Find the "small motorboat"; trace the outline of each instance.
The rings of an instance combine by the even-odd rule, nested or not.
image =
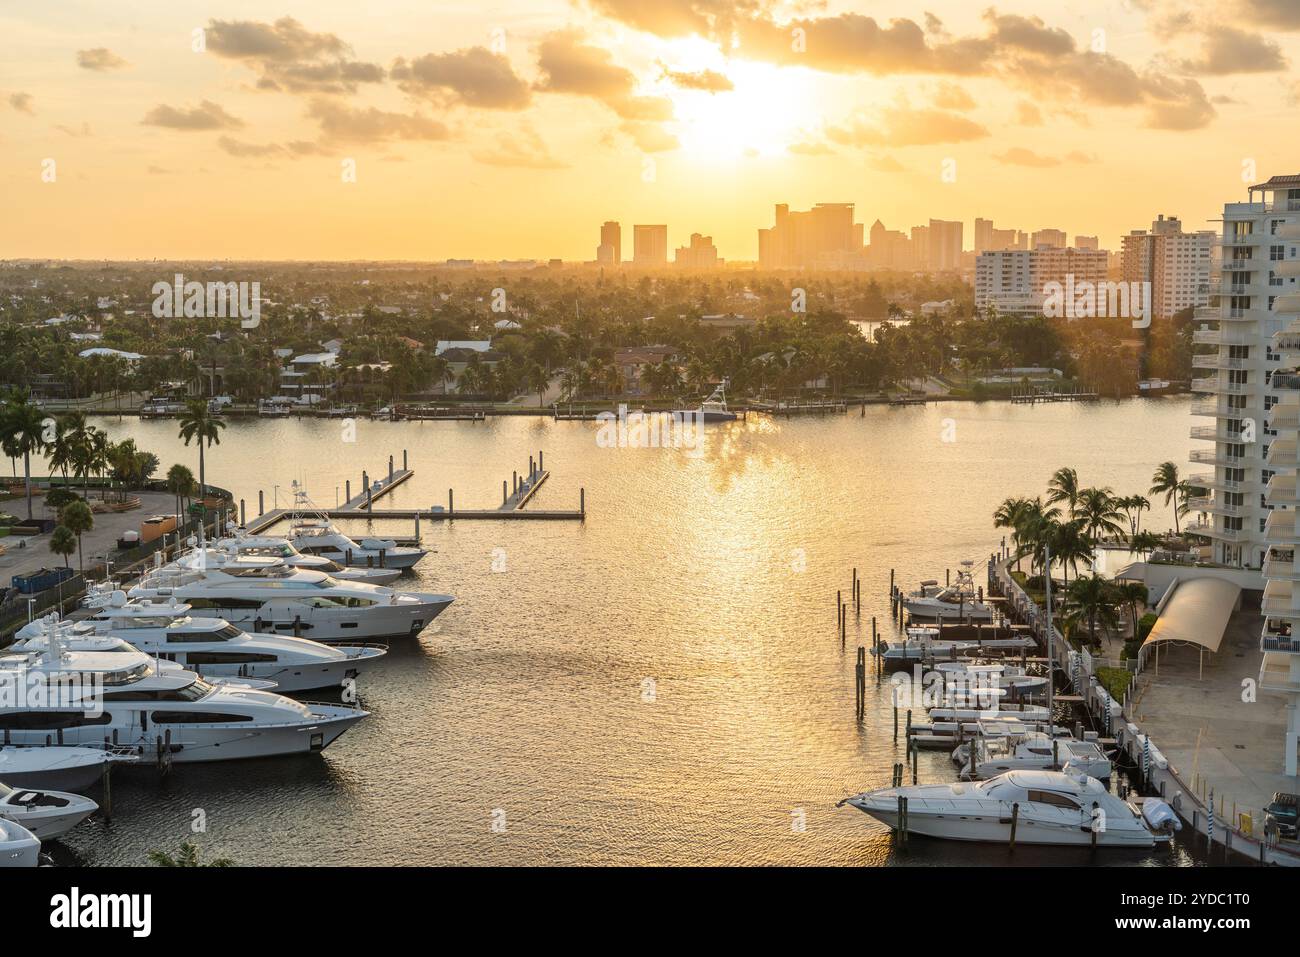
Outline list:
[[[118,763],[135,763],[137,756],[93,746],[67,746],[53,745],[24,747],[6,746],[0,747],[0,779],[15,788],[52,788],[80,793],[98,783],[110,765]]]
[[[728,409],[725,398],[725,382],[717,387],[696,409],[674,410],[672,415],[687,421],[692,420],[705,423],[737,420],[737,415]]]
[[[995,610],[993,605],[983,600],[972,576],[973,561],[966,560],[951,584],[939,588],[936,580],[923,581],[919,590],[903,597],[903,603],[909,615],[915,620],[940,620],[950,622],[986,622],[995,619]]]
[[[0,868],[11,867],[38,867],[41,842],[37,837],[21,825],[5,819],[0,819]]]
[[[80,795],[61,791],[49,791],[14,788],[0,781],[0,818],[21,825],[42,841],[58,839],[99,809],[97,803]]]
[[[903,811],[906,833],[950,840],[1008,843],[1014,820],[1017,843],[1029,844],[1145,848],[1169,841],[1170,831],[1153,809],[1148,813],[1140,812],[1136,805],[1111,794],[1098,779],[1076,772],[1018,770],[1006,772],[983,782],[904,786],[865,792],[840,802],[858,809],[898,831]]]
[[[1067,767],[1100,780],[1107,780],[1112,775],[1112,763],[1100,746],[1092,741],[1081,741],[1069,736],[1052,737],[1043,731],[1007,726],[985,725],[979,735],[954,749],[951,756],[953,761],[961,770],[961,777],[966,780],[983,780],[1011,770],[1060,770]],[[972,747],[974,751],[973,765],[971,758]]]
[[[980,645],[976,641],[941,640],[939,628],[931,626],[909,626],[902,641],[881,641],[875,651],[885,664],[907,664],[925,661],[955,660],[964,654],[978,649]]]

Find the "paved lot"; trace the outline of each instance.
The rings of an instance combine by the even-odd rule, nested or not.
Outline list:
[[[1257,646],[1262,620],[1257,610],[1237,611],[1230,620],[1218,655],[1206,654],[1203,675],[1199,672],[1197,647],[1174,647],[1161,650],[1158,668],[1152,659],[1138,682],[1140,692],[1135,711],[1140,726],[1151,733],[1153,741],[1190,785],[1194,772],[1213,787],[1216,803],[1230,819],[1235,805],[1239,812],[1253,813],[1256,830],[1263,825],[1261,811],[1276,790],[1300,793],[1300,779],[1282,775],[1287,697],[1281,694],[1259,693],[1257,702],[1243,701],[1243,679],[1257,682],[1262,653]]]
[[[164,492],[140,492],[141,508],[121,513],[95,513],[95,528],[82,536],[83,559],[89,564],[94,556],[101,556],[116,549],[116,541],[127,530],[139,531],[141,520],[156,514],[174,514],[175,498]],[[49,550],[50,534],[27,537],[11,536],[0,539],[6,553],[0,557],[0,584],[8,586],[13,575],[24,575],[43,567],[63,565],[63,558]],[[0,508],[22,518],[26,517],[26,501],[20,498],[0,503]],[[54,518],[54,511],[45,506],[42,498],[33,498],[33,516],[37,518]],[[68,562],[75,570],[78,558],[74,552]],[[96,493],[92,492],[92,504]]]

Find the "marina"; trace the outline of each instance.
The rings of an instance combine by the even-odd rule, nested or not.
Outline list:
[[[175,795],[159,801],[154,767],[114,772],[112,832],[94,815],[54,846],[57,860],[138,862],[179,807],[200,801],[222,825],[208,836],[213,851],[252,862],[329,862],[336,853],[319,841],[316,827],[289,808],[307,803],[364,832],[377,862],[391,851],[391,829],[423,835],[406,853],[427,861],[479,860],[507,853],[487,826],[493,808],[502,808],[521,840],[508,859],[627,860],[645,848],[679,861],[821,861],[940,864],[964,860],[959,844],[901,844],[837,802],[871,784],[888,785],[894,764],[911,763],[921,783],[957,779],[947,748],[907,750],[906,715],[893,709],[887,671],[867,663],[862,720],[854,719],[855,645],[870,645],[872,616],[884,641],[895,639],[888,579],[920,581],[988,550],[988,514],[1004,489],[995,481],[975,485],[936,466],[949,449],[878,406],[868,416],[811,419],[778,433],[758,419],[723,426],[700,456],[600,449],[589,425],[520,418],[490,423],[445,423],[438,447],[415,444],[401,423],[374,423],[363,447],[343,446],[308,476],[291,463],[337,434],[314,420],[256,421],[227,434],[208,460],[212,480],[254,503],[264,477],[300,477],[314,489],[345,488],[403,447],[412,475],[365,508],[330,517],[355,537],[411,538],[415,512],[421,512],[421,546],[435,549],[396,584],[456,594],[456,601],[414,642],[399,642],[358,680],[360,706],[372,714],[308,764],[290,757],[303,792],[284,809],[257,812],[285,835],[263,849],[240,819],[249,800],[278,793],[284,772],[278,763],[243,762],[238,791],[202,763],[175,768],[166,778]],[[414,503],[449,485],[469,490],[465,507],[500,518],[501,493],[489,476],[529,474],[527,449],[544,446],[548,480],[536,486],[522,514],[551,507],[587,487],[601,504],[586,523],[433,522]],[[451,830],[434,832],[402,807],[412,787],[442,786],[393,776],[381,743],[396,733],[417,763],[449,769],[447,780],[475,795],[470,806],[435,797],[450,812]],[[758,526],[743,528],[728,562],[685,534],[699,522],[720,523],[726,503],[757,501],[778,489],[821,506],[804,514],[797,535],[783,530],[781,515],[756,512]],[[895,488],[899,476],[926,477],[928,497],[963,493],[973,504],[957,512],[914,511],[906,527],[882,525],[888,514],[862,510],[849,488]],[[1183,415],[1176,402],[1054,406],[1053,434],[1063,456],[1078,430],[1128,429],[1133,415]],[[792,443],[865,450],[867,438],[885,456],[864,474],[846,458],[840,475],[823,457],[814,476],[800,478]],[[644,589],[638,569],[671,540],[688,589]],[[966,424],[1013,448],[1021,441],[1010,406],[976,408]],[[848,566],[858,566],[859,593],[844,621],[845,644],[814,610],[849,583]],[[347,807],[339,790],[343,779],[360,779],[384,806],[382,833]],[[750,641],[740,642],[690,599],[701,587],[721,598]],[[556,843],[544,835],[557,820],[599,820],[602,835]],[[553,608],[556,576],[600,585],[587,597],[571,595],[533,624],[524,610]],[[672,489],[669,501],[690,500],[689,518],[672,509],[609,507],[610,502],[644,502],[653,489]],[[701,835],[700,851],[673,850],[656,839],[666,826]],[[827,728],[813,754],[782,726],[791,721]],[[168,450],[174,426],[140,422],[138,440]],[[810,829],[792,844],[788,822],[764,836],[773,819],[788,821],[792,807],[804,809]],[[1150,863],[1171,864],[1196,859],[1177,835]],[[998,649],[1007,662],[1042,669],[1042,651]],[[992,626],[944,621],[943,629],[968,641]],[[931,722],[979,720],[971,711],[937,708]],[[860,515],[861,529],[847,538],[833,530],[847,513]],[[628,803],[657,810],[645,824],[619,811]],[[804,548],[810,570],[791,572],[789,549]],[[433,707],[432,688],[466,703],[453,708]],[[909,541],[870,562],[874,542]],[[736,840],[705,841],[721,819]],[[1008,706],[1025,719],[1040,719],[1033,702]],[[529,714],[547,715],[550,730],[532,732]],[[620,637],[628,613],[637,621],[636,640]],[[1060,694],[1057,706],[1079,707],[1085,695]],[[1116,486],[1134,482],[1122,470],[1104,473]],[[1132,863],[1131,851],[1097,863]],[[1099,454],[1091,470],[1115,469]],[[637,768],[631,780],[611,769]]]

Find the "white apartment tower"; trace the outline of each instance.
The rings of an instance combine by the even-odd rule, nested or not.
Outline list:
[[[1171,317],[1179,311],[1207,304],[1213,269],[1213,252],[1217,237],[1213,231],[1184,232],[1179,218],[1160,215],[1148,231],[1136,230],[1122,238],[1121,271],[1124,282],[1150,282],[1153,317],[1158,319]]]
[[[1258,445],[1264,454],[1259,479],[1264,485],[1260,514],[1248,516],[1252,527],[1263,527],[1263,570],[1265,585],[1261,606],[1265,619],[1261,635],[1262,662],[1259,677],[1260,690],[1289,694],[1285,774],[1297,775],[1297,751],[1300,746],[1300,638],[1293,631],[1300,622],[1300,562],[1296,562],[1300,533],[1296,526],[1297,509],[1298,433],[1300,429],[1300,184],[1300,175],[1278,176],[1250,189],[1250,203],[1225,206],[1225,242],[1224,282],[1231,301],[1223,309],[1220,328],[1229,341],[1219,343],[1219,356],[1229,359],[1238,337],[1233,328],[1257,333],[1254,343],[1243,347],[1263,353],[1265,429]],[[1260,365],[1253,355],[1242,355],[1243,361],[1252,377]],[[1232,442],[1216,444],[1216,448],[1253,448]],[[1248,291],[1238,295],[1237,280],[1245,280]]]

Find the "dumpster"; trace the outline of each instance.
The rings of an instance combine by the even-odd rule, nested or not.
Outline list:
[[[151,542],[166,534],[176,530],[176,519],[174,515],[156,515],[146,519],[141,523],[140,536],[140,542],[145,543]]]
[[[20,593],[29,595],[38,593],[55,587],[60,583],[73,577],[74,573],[72,569],[67,567],[53,569],[43,568],[24,576],[13,576],[12,581],[13,587]]]

